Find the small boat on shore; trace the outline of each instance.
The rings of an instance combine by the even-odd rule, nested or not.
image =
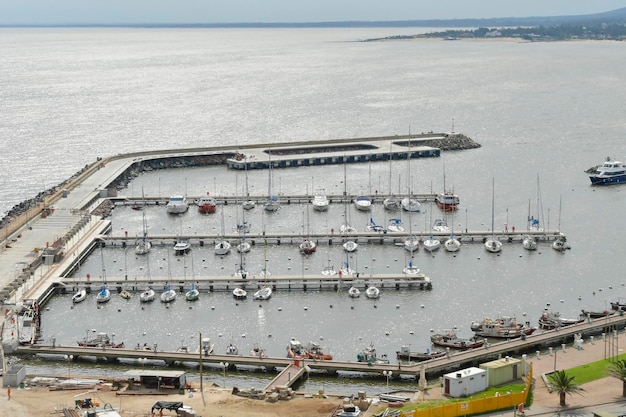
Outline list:
[[[518,323],[515,317],[502,316],[496,319],[486,318],[481,321],[474,321],[471,325],[471,330],[474,331],[476,336],[488,338],[511,339],[532,334],[536,329],[535,327],[531,327],[529,322],[525,323]]]
[[[358,417],[361,415],[361,411],[359,407],[351,402],[350,403],[344,404],[340,410],[336,415],[336,417]]]
[[[357,355],[357,362],[365,362],[369,364],[386,364],[390,362],[386,354],[382,354],[380,358],[377,355],[376,349],[371,342],[370,345],[366,347],[360,352]]]
[[[485,342],[483,339],[479,339],[475,337],[468,339],[461,338],[457,337],[456,332],[451,331],[441,334],[436,334],[431,336],[431,341],[434,345],[444,347],[448,347],[454,349],[461,350],[465,350],[477,348],[483,346]]]
[[[443,351],[432,351],[428,349],[424,352],[411,352],[409,346],[403,345],[398,352],[396,350],[396,355],[397,359],[420,362],[445,356],[447,352]]]
[[[590,180],[592,185],[602,185],[617,184],[626,182],[626,166],[621,161],[613,160],[609,157],[607,157],[605,162],[601,165],[586,171],[589,175]]]
[[[571,318],[563,318],[559,312],[544,309],[538,321],[540,329],[548,330],[555,329],[583,322],[586,319],[582,318],[573,319]]]
[[[86,296],[86,291],[84,288],[79,290],[72,296],[72,303],[77,304],[75,303],[79,303],[85,300]]]

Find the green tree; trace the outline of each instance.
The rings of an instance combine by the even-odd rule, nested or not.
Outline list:
[[[560,370],[554,372],[548,377],[552,391],[558,393],[560,401],[560,406],[566,406],[566,400],[565,402],[566,395],[571,395],[575,393],[582,395],[585,390],[578,385],[575,381],[575,376],[569,376],[564,370]]]
[[[609,375],[618,379],[622,381],[622,388],[623,392],[621,396],[626,397],[626,360],[621,359],[615,362],[610,363],[608,371]]]

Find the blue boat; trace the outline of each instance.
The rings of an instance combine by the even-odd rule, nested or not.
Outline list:
[[[608,157],[602,165],[588,171],[592,185],[602,185],[617,184],[626,182],[626,168],[621,161],[612,160]]]

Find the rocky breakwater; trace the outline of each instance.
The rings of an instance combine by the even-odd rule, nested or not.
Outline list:
[[[452,133],[451,134],[447,134],[442,138],[424,139],[419,141],[420,145],[435,147],[445,151],[457,150],[474,149],[482,146],[464,134]]]

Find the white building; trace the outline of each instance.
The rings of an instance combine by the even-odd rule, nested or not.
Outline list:
[[[488,386],[488,379],[486,370],[475,367],[471,367],[469,368],[450,373],[444,375],[444,387],[443,385],[444,394],[456,398],[464,397],[486,390]]]

